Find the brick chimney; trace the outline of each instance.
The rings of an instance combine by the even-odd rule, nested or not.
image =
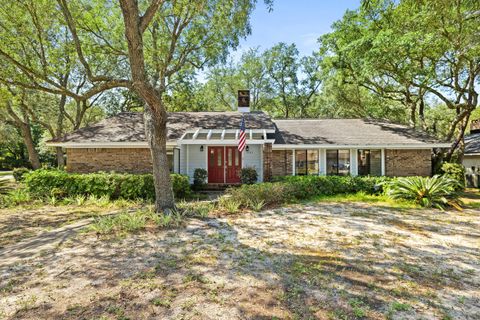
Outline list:
[[[241,112],[246,113],[250,112],[250,90],[238,90],[238,111]]]

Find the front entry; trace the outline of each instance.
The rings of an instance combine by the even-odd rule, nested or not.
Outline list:
[[[208,183],[240,183],[241,159],[241,155],[236,146],[220,147],[215,146],[215,147],[210,146],[208,149]]]
[[[232,147],[225,147],[226,157],[226,183],[241,183],[240,177],[241,167],[241,155],[236,146]]]

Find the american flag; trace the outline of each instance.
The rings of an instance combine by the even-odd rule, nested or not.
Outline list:
[[[243,152],[246,146],[246,137],[245,120],[243,116],[242,115],[242,120],[240,128],[240,133],[239,137],[238,148],[239,152]]]

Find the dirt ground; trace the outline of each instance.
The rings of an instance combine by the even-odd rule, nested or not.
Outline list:
[[[0,319],[480,319],[480,211],[476,210],[442,212],[437,210],[397,209],[362,203],[320,203],[305,205],[297,205],[261,212],[201,220],[193,219],[187,221],[185,226],[177,229],[148,231],[125,237],[106,240],[92,235],[75,232],[90,220],[79,220],[58,224],[40,232],[35,228],[50,221],[39,219],[30,236],[14,237],[10,229],[8,241],[1,240],[0,257]],[[3,235],[14,217],[0,210],[0,229]],[[63,209],[52,207],[48,215],[57,217]],[[24,217],[36,217],[33,211],[24,213]]]

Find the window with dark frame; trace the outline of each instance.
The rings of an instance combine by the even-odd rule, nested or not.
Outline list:
[[[377,176],[381,176],[382,172],[381,171],[381,150],[372,150],[358,149],[358,175],[364,176],[368,175]]]
[[[350,172],[350,150],[346,149],[344,150],[326,150],[327,166],[327,175],[348,175]]]
[[[305,149],[307,150],[295,150],[295,175],[319,175],[319,151],[315,149],[311,150]]]

